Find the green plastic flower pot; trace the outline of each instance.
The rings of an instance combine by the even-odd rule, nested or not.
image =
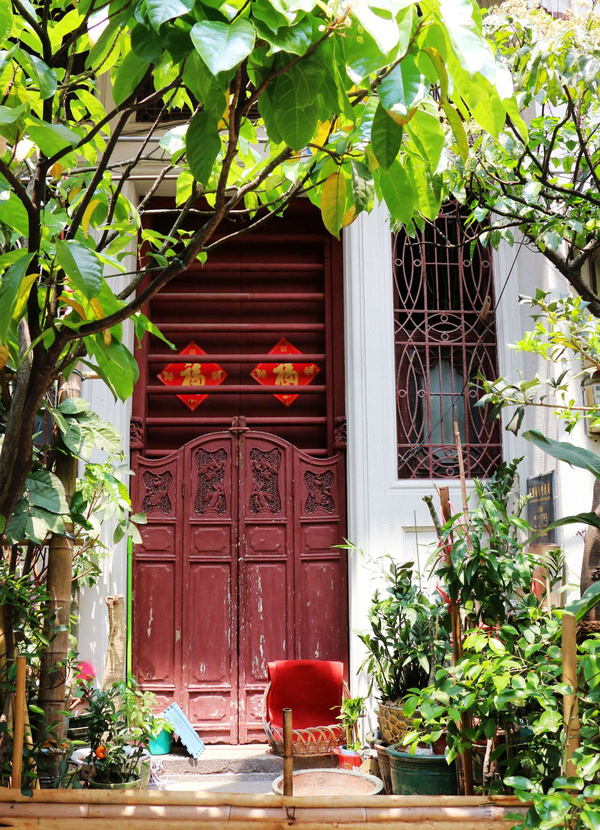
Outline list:
[[[127,790],[140,789],[141,787],[141,779],[136,779],[131,781],[115,783],[103,782],[96,782],[92,780],[89,783],[89,787],[92,789]]]
[[[422,754],[412,754],[401,751],[399,743],[387,748],[387,752],[390,759],[390,768],[393,793],[397,795],[457,795],[456,771],[454,761],[449,766],[444,755]]]
[[[151,755],[163,755],[168,754],[171,752],[173,740],[173,733],[163,728],[156,736],[150,738],[149,749]]]

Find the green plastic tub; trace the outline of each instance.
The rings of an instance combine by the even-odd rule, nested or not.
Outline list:
[[[390,759],[390,768],[393,793],[397,795],[457,795],[456,771],[454,761],[449,766],[444,755],[415,754],[414,756],[409,753],[402,751],[398,743],[387,748],[387,752]]]
[[[168,754],[171,752],[173,740],[173,733],[163,728],[156,736],[150,738],[149,747],[150,754],[154,756]]]

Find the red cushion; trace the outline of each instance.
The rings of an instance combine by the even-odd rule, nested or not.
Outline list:
[[[301,729],[335,724],[340,711],[343,677],[343,663],[335,661],[297,660],[271,662],[267,665],[271,687],[267,701],[267,716],[270,723],[275,726],[282,727],[282,708],[292,708],[292,725],[294,729]]]

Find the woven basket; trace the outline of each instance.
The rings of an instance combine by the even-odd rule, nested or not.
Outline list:
[[[345,730],[341,724],[292,730],[292,756],[316,756],[333,754],[334,749],[342,745],[346,742]],[[267,717],[267,702],[271,684],[269,680],[265,690],[262,701],[262,718],[264,730],[272,749],[275,755],[283,756],[284,752],[283,743],[283,729],[270,723]],[[350,696],[347,684],[342,682],[342,694],[346,697]]]
[[[326,755],[332,754],[334,749],[345,743],[345,736],[343,728],[337,724],[329,726],[301,729],[292,731],[293,738],[292,751],[294,757]],[[269,723],[267,733],[274,755],[283,756],[283,730]]]
[[[404,736],[414,730],[414,723],[413,718],[404,715],[402,709],[402,705],[397,702],[391,702],[387,701],[380,703],[378,713],[379,725],[384,741],[389,744],[402,743]]]

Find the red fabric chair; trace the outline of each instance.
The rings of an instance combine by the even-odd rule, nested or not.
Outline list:
[[[350,694],[343,680],[343,663],[335,661],[299,660],[276,661],[268,664],[268,681],[263,700],[263,725],[274,754],[283,755],[283,737],[282,710],[289,707],[292,711],[293,739],[293,755],[320,755],[331,754],[334,749],[345,742],[344,727],[335,719],[339,715],[342,696]]]

